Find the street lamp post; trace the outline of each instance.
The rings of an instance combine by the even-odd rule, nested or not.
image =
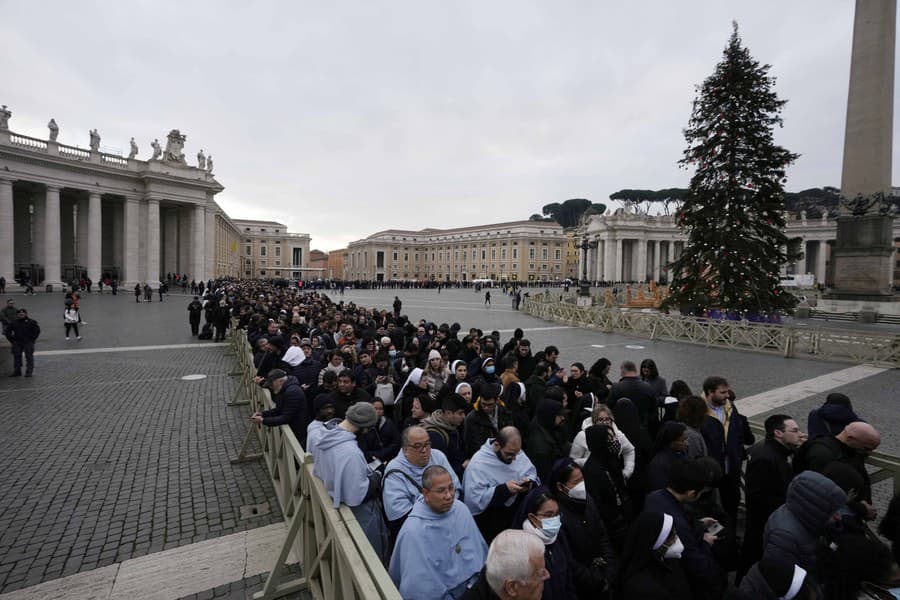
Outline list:
[[[588,252],[590,248],[590,243],[586,235],[582,239],[581,247],[582,253],[582,272],[579,285],[579,295],[585,297],[590,295],[590,284],[588,280],[588,272],[587,268]]]

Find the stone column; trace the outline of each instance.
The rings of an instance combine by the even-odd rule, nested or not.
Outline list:
[[[193,250],[192,254],[193,260],[193,266],[190,273],[188,273],[189,277],[199,283],[206,280],[205,273],[205,231],[206,227],[205,210],[204,205],[197,205],[194,209],[192,220],[193,230],[192,234]]]
[[[165,244],[163,250],[164,259],[163,270],[163,276],[169,273],[175,274],[178,270],[178,253],[181,240],[179,239],[178,214],[177,209],[169,209],[164,212],[164,240]]]
[[[83,269],[87,269],[88,248],[89,240],[89,199],[85,197],[79,197],[75,202],[76,209],[75,234],[74,238],[75,244],[74,263]],[[96,275],[88,271],[87,276],[92,278]]]
[[[608,238],[604,243],[605,248],[604,257],[604,274],[603,279],[606,281],[613,281],[615,274],[616,246],[614,240]]]
[[[594,274],[594,278],[599,281],[604,280],[605,259],[606,247],[606,242],[602,240],[597,240],[597,260],[596,269]]]
[[[59,196],[60,188],[47,185],[46,189],[44,219],[43,239],[44,255],[44,278],[43,285],[61,286],[61,253],[60,200]]]
[[[83,241],[87,247],[86,258],[87,256],[86,265],[88,275],[94,282],[98,282],[102,275],[102,231],[101,194],[98,192],[90,192],[88,202],[88,228],[87,239]],[[82,244],[81,239],[78,244]]]
[[[14,209],[12,180],[0,179],[0,247],[4,251],[0,251],[0,275],[6,279],[6,284],[9,289],[15,286],[14,247]]]
[[[623,280],[623,239],[616,239],[615,264],[615,277],[614,281],[619,282]]]
[[[180,274],[188,274],[192,269],[191,255],[192,245],[192,223],[191,214],[188,208],[183,207],[178,210],[178,230],[179,250],[177,264],[177,269]]]
[[[207,207],[205,213],[206,222],[205,233],[205,276],[207,280],[216,276],[216,214],[213,208]],[[268,270],[274,268],[274,251],[271,246],[267,251],[272,253],[272,257],[267,255]]]
[[[815,271],[816,281],[824,285],[826,276],[827,252],[827,244],[826,240],[819,240],[816,258],[816,266]]]
[[[139,219],[140,202],[134,198],[125,198],[123,219],[124,223],[123,240],[124,268],[124,287],[133,288],[135,284],[143,282],[139,269],[139,248],[140,244]]]
[[[654,243],[654,249],[653,270],[652,279],[658,283],[662,272],[661,265],[661,241],[657,239]]]
[[[153,289],[157,289],[160,279],[160,208],[158,199],[151,198],[147,200],[147,244],[146,273],[145,280]]]
[[[637,247],[637,269],[635,273],[635,281],[642,282],[647,279],[647,245],[648,243],[646,239],[639,239],[636,241]]]

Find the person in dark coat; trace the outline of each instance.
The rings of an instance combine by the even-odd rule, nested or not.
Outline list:
[[[273,427],[288,424],[302,447],[306,448],[307,438],[307,428],[311,420],[306,399],[297,381],[293,376],[288,376],[282,369],[274,369],[268,375],[263,385],[270,390],[275,407],[271,409],[256,413],[250,417],[251,422]]]
[[[488,439],[496,438],[499,430],[512,423],[505,411],[504,407],[500,406],[498,401],[500,390],[500,385],[486,385],[481,390],[481,395],[473,405],[474,410],[466,416],[464,427],[464,434],[466,454],[470,458]]]
[[[879,432],[871,425],[861,421],[849,423],[837,436],[822,436],[810,441],[800,449],[793,463],[795,473],[807,469],[822,473],[828,465],[834,462],[844,463],[854,468],[863,480],[862,489],[857,490],[857,495],[853,502],[855,511],[866,520],[873,520],[877,515],[872,503],[871,481],[866,466],[866,457],[879,447],[881,439]]]
[[[587,494],[581,468],[571,458],[565,457],[556,461],[551,472],[549,486],[558,503],[562,522],[562,532],[566,535],[573,557],[588,571],[587,586],[578,585],[579,596],[588,597],[607,587],[610,567],[615,557],[615,552],[599,511],[592,498]]]
[[[681,563],[688,578],[692,591],[692,597],[698,600],[718,600],[724,592],[726,583],[725,573],[718,566],[713,556],[712,546],[718,539],[713,535],[705,532],[707,527],[716,524],[714,519],[695,520],[688,516],[684,506],[695,502],[709,482],[707,470],[695,460],[674,465],[666,488],[654,491],[648,494],[645,501],[644,512],[666,513],[672,516],[675,528],[684,548],[681,557]]]
[[[362,389],[356,386],[356,382],[355,377],[350,369],[344,369],[337,374],[337,389],[331,392],[331,399],[335,408],[335,417],[342,419],[345,417],[347,411],[350,407],[358,402],[372,402],[372,397]]]
[[[823,436],[837,436],[849,423],[862,420],[854,411],[850,399],[844,394],[836,392],[828,395],[824,403],[821,407],[811,410],[808,415],[808,423],[807,432],[810,440]]]
[[[656,439],[654,447],[654,455],[647,468],[647,492],[665,488],[668,482],[671,469],[676,464],[686,460],[685,454],[687,449],[688,439],[685,424],[669,421],[662,425]]]
[[[537,404],[544,398],[547,388],[547,382],[550,376],[550,365],[543,361],[536,362],[536,364],[530,376],[525,380],[526,394],[526,408],[529,415],[529,419],[533,417]]]
[[[194,296],[193,300],[189,304],[187,308],[189,315],[189,319],[192,335],[197,336],[199,332],[199,327],[203,308],[198,296]]]
[[[818,596],[815,584],[804,569],[795,564],[785,561],[769,559],[761,561],[754,565],[740,583],[740,590],[755,600],[805,600]]]
[[[526,339],[520,340],[516,351],[516,355],[518,360],[518,374],[521,381],[525,382],[530,377],[534,370],[537,361],[531,351],[531,345],[530,341]]]
[[[304,360],[295,366],[292,370],[291,374],[295,376],[306,394],[309,395],[315,390],[318,384],[318,376],[321,369],[321,364],[313,358],[311,342],[308,338],[303,338],[300,343],[300,347],[304,355]]]
[[[538,404],[535,416],[528,429],[525,439],[524,448],[526,453],[536,467],[539,478],[543,481],[548,481],[553,464],[557,459],[567,456],[571,445],[568,441],[562,426],[566,418],[566,411],[561,403],[548,399],[544,399]]]
[[[665,398],[668,394],[668,388],[666,380],[660,376],[658,368],[654,360],[649,358],[643,360],[640,365],[640,374],[641,380],[649,384],[654,390],[656,394],[658,405],[662,406]]]
[[[578,361],[571,365],[569,374],[563,385],[569,399],[569,408],[572,414],[572,419],[579,423],[585,418],[589,416],[595,404],[599,402],[599,392],[601,385],[599,381],[589,375],[583,364]]]
[[[231,310],[226,301],[224,300],[219,302],[214,314],[214,318],[215,336],[214,341],[221,342],[225,340],[225,334],[230,322],[231,314]]]
[[[794,477],[788,487],[785,503],[771,514],[763,531],[763,559],[775,559],[799,565],[817,577],[819,573],[816,562],[818,541],[837,512],[847,499],[846,495],[835,483],[819,473],[812,471],[805,471]]]
[[[706,443],[709,455],[719,463],[723,471],[723,476],[718,485],[722,504],[732,521],[729,525],[733,527],[740,502],[740,486],[741,468],[745,455],[745,446],[750,446],[756,441],[746,419],[740,414],[731,399],[731,391],[728,382],[722,377],[712,376],[705,379],[702,386],[709,412],[701,427],[701,433]]]
[[[752,447],[749,452],[745,475],[746,513],[746,525],[742,550],[742,571],[745,572],[762,557],[762,532],[769,517],[777,508],[784,504],[788,486],[793,477],[793,472],[788,459],[803,442],[803,434],[795,420],[784,414],[775,414],[765,420],[765,439]]]
[[[443,452],[458,478],[462,479],[464,469],[468,462],[468,458],[466,454],[462,430],[468,404],[464,398],[458,394],[452,393],[442,398],[441,409],[433,412],[430,416],[423,419],[421,425],[428,433],[432,448]]]
[[[613,600],[692,600],[692,594],[680,560],[682,545],[674,525],[674,518],[670,515],[655,512],[640,514],[630,529],[627,542],[612,576]]]
[[[633,504],[635,512],[642,510],[644,497],[647,492],[647,467],[652,457],[653,440],[645,429],[640,426],[638,409],[628,398],[618,400],[612,410],[617,428],[625,435],[634,448],[634,468],[631,476],[627,482],[627,490]]]
[[[616,550],[620,551],[624,543],[628,525],[632,516],[632,507],[622,473],[623,461],[619,453],[619,443],[613,430],[603,425],[594,425],[585,430],[586,443],[591,453],[582,469],[587,491],[600,511],[605,525]]]
[[[35,344],[40,334],[40,328],[37,322],[29,317],[26,308],[17,308],[16,317],[9,323],[4,332],[5,336],[11,344],[11,350],[14,361],[14,369],[10,377],[22,376],[23,353],[25,358],[25,377],[31,377],[34,369],[34,350]]]
[[[544,584],[541,600],[572,600],[580,598],[577,593],[577,582],[579,578],[586,577],[587,572],[573,556],[566,537],[561,531],[561,520],[558,504],[546,486],[539,486],[529,492],[520,505],[513,523],[513,527],[522,529],[538,537],[545,546],[544,556],[546,568],[551,577]]]
[[[377,459],[386,464],[395,457],[400,450],[401,442],[400,433],[395,424],[384,416],[384,405],[381,399],[376,398],[372,402],[378,418],[376,425],[366,431],[359,439],[359,446],[368,462]]]
[[[638,409],[640,425],[648,432],[652,440],[656,436],[659,424],[657,392],[648,384],[638,378],[638,371],[634,363],[630,361],[624,361],[620,367],[621,379],[611,388],[609,396],[609,405],[614,409],[617,401],[621,398],[628,398]]]

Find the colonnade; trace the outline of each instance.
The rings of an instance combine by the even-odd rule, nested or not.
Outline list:
[[[27,278],[36,286],[57,286],[85,275],[96,282],[105,276],[118,279],[122,286],[145,282],[156,288],[166,273],[182,273],[199,280],[207,277],[208,252],[214,252],[215,210],[200,204],[172,201],[156,196],[109,194],[50,183],[0,178],[0,248],[12,250],[0,252],[0,273],[11,285],[16,279]]]

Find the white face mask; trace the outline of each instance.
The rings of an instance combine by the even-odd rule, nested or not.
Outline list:
[[[573,487],[568,490],[568,496],[573,499],[578,500],[586,500],[586,489],[585,482],[581,481]]]
[[[664,556],[665,558],[680,559],[684,550],[684,546],[680,539],[681,538],[676,537],[674,543],[666,549]]]

